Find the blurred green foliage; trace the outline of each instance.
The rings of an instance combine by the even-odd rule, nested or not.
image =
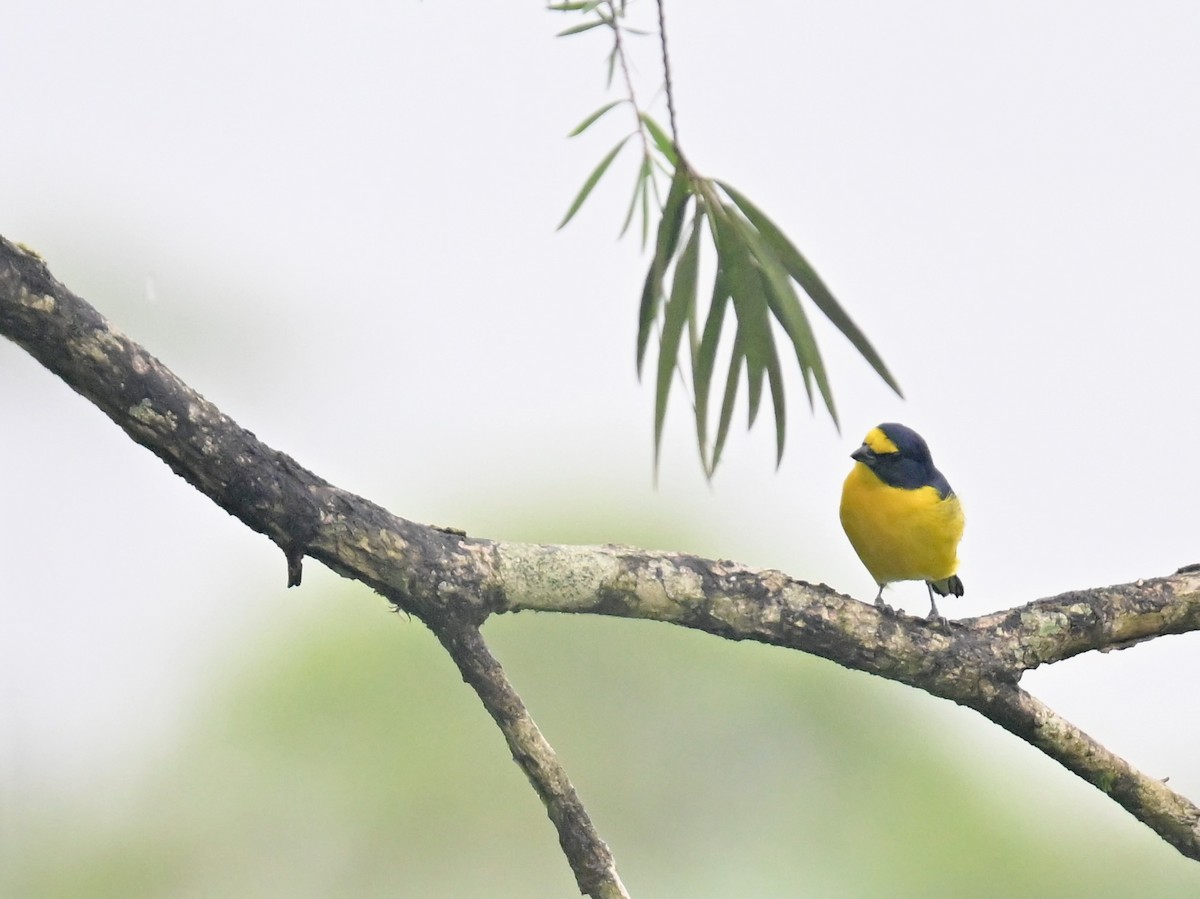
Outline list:
[[[877,896],[900,897],[1189,897],[1200,895],[1200,866],[1184,859],[1100,793],[975,714],[898,685],[781,648],[727,641],[659,623],[522,613],[488,621],[484,633],[548,738],[555,746],[635,897],[676,899]],[[129,799],[98,811],[91,796],[10,822],[0,875],[0,897],[29,899],[157,899],[161,897],[328,897],[442,899],[570,897],[578,893],[549,821],[486,713],[429,632],[362,588],[346,584],[313,601],[290,605],[214,670],[210,692],[166,757],[147,762]],[[473,528],[508,540],[602,541],[703,550],[714,537],[697,514],[614,501],[615,491],[562,483],[546,495],[577,497],[574,503],[529,508],[526,494],[447,497]],[[322,580],[306,572],[306,591]]]
[[[524,614],[491,622],[486,633],[574,778],[635,897],[923,896],[1192,896],[1200,886],[1200,871],[1091,789],[990,725],[915,692],[808,657],[764,646],[729,643],[662,624]],[[111,819],[62,807],[27,825],[0,878],[0,895],[27,897],[297,896],[416,897],[569,897],[577,893],[551,827],[485,713],[425,628],[348,589],[314,619],[300,619],[244,651],[168,764],[147,773],[133,813]],[[994,734],[1002,752],[984,747]]]

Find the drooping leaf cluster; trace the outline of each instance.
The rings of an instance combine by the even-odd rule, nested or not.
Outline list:
[[[633,195],[620,233],[624,234],[640,210],[643,245],[647,243],[654,214],[658,215],[652,258],[640,300],[636,359],[641,376],[652,335],[657,337],[654,428],[655,468],[659,459],[668,401],[676,376],[691,388],[698,446],[705,474],[711,478],[724,450],[743,376],[745,380],[749,426],[756,422],[765,387],[770,393],[775,424],[777,465],[782,458],[787,428],[783,368],[775,337],[781,332],[795,354],[811,409],[820,401],[837,424],[837,414],[829,380],[802,298],[806,297],[851,343],[891,389],[900,389],[879,355],[797,247],[767,215],[727,182],[700,176],[691,168],[673,137],[638,106],[624,56],[623,34],[633,32],[623,22],[625,2],[593,0],[553,5],[550,9],[589,17],[559,34],[577,34],[603,26],[610,28],[614,41],[609,57],[609,82],[619,64],[626,77],[627,96],[602,105],[570,133],[579,136],[614,109],[629,105],[636,114],[636,128],[621,139],[594,168],[571,203],[559,227],[565,226],[576,214],[625,147],[636,137],[642,149]],[[658,188],[658,177],[670,178],[665,199]],[[701,285],[701,272],[712,270],[712,283]],[[716,428],[711,427],[710,412],[717,409]],[[721,398],[713,405],[714,386]],[[717,370],[725,371],[723,387]],[[702,254],[711,261],[702,267]]]
[[[837,413],[825,366],[800,296],[805,296],[849,339],[887,384],[898,389],[885,364],[799,250],[761,210],[728,183],[696,176],[685,164],[679,164],[662,210],[653,256],[640,302],[637,360],[641,372],[655,322],[659,323],[656,373],[655,444],[657,459],[674,370],[684,367],[682,355],[685,328],[698,444],[706,474],[713,475],[726,441],[741,380],[745,378],[750,427],[757,418],[765,387],[770,391],[775,422],[777,463],[782,459],[786,430],[783,369],[775,337],[782,331],[801,371],[810,407],[820,400],[836,424]],[[715,433],[710,432],[709,411],[724,328],[732,328]],[[704,304],[698,281],[699,257],[704,244],[715,254],[715,273]]]

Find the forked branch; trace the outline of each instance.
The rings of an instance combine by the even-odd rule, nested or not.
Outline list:
[[[1120,648],[1157,637],[1200,629],[1200,573],[1193,572],[1116,587],[1074,592],[943,628],[906,616],[889,615],[831,589],[725,561],[618,546],[564,546],[503,543],[409,522],[367,500],[331,485],[244,430],[52,277],[39,257],[0,238],[0,332],[20,345],[206,496],[285,550],[289,583],[298,583],[305,555],[366,584],[429,624],[498,723],[513,753],[544,802],[582,892],[607,899],[626,895],[612,860],[561,766],[481,638],[478,627],[492,614],[528,609],[652,619],[699,629],[730,640],[755,640],[820,655],[839,664],[909,684],[974,709],[1094,784],[1186,856],[1200,861],[1200,808],[1129,765],[1016,686],[1023,671],[1091,650]]]

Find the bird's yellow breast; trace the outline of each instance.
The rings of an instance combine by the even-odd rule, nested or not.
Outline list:
[[[904,580],[940,581],[956,573],[958,565],[957,548],[964,529],[964,517],[959,499],[953,493],[943,499],[932,485],[909,490],[890,486],[881,481],[864,463],[856,462],[844,484],[840,512],[842,525],[853,547],[876,582],[881,585]]]

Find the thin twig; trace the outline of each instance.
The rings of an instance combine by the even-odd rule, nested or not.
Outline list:
[[[665,0],[657,0],[660,42],[666,98],[672,137],[677,149],[679,144],[679,134],[676,115],[672,77],[667,42],[667,34],[665,22]]]
[[[641,118],[642,112],[637,100],[637,96],[628,62],[620,24],[620,18],[613,0],[609,0],[608,4],[611,20],[610,27],[612,31],[615,51],[626,87],[626,93],[636,117],[636,126],[643,149],[644,159],[652,159],[652,151],[646,127]]]

